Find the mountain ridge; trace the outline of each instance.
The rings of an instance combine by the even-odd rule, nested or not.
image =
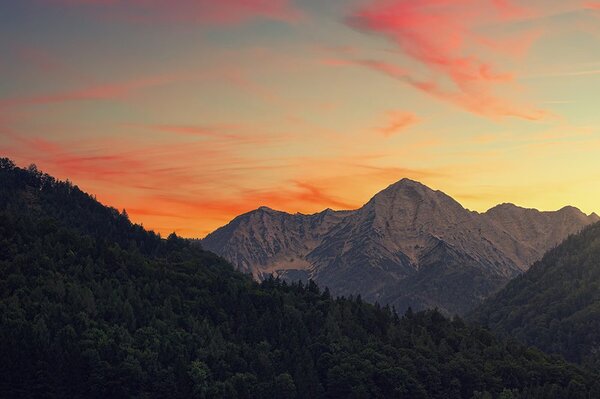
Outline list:
[[[313,279],[340,295],[362,295],[369,300],[395,304],[403,309],[409,306],[420,308],[434,305],[450,313],[463,313],[515,276],[523,272],[546,251],[585,226],[600,219],[596,214],[587,215],[576,208],[568,206],[556,211],[540,211],[506,203],[497,205],[482,213],[466,209],[457,201],[440,190],[434,190],[419,182],[404,178],[377,193],[360,208],[353,210],[326,210],[311,214],[289,213],[264,207],[240,215],[202,240],[204,247],[222,256],[258,280],[274,275],[291,280]],[[451,288],[444,287],[443,278],[446,274],[461,275],[455,282],[465,281],[465,300],[448,298],[446,294],[434,292]],[[441,256],[445,261],[434,261],[440,270],[439,281],[432,285],[422,281],[413,287],[406,286],[406,280],[415,279],[422,273],[431,273],[429,262]],[[422,300],[395,301],[399,290]],[[425,298],[418,290],[425,283],[433,293],[433,298]],[[428,255],[432,250],[437,256]]]

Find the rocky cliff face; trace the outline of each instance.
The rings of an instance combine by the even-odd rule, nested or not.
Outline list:
[[[437,307],[451,313],[464,313],[482,301],[485,297],[524,270],[547,250],[586,225],[600,219],[595,214],[588,216],[575,208],[567,207],[555,212],[541,212],[508,204],[499,205],[482,214],[465,209],[456,201],[440,191],[435,191],[415,181],[403,179],[377,194],[361,208],[353,211],[325,211],[312,215],[290,214],[263,207],[235,218],[232,222],[207,236],[203,241],[203,245],[259,279],[272,274],[294,280],[311,278],[337,295],[362,295],[366,300],[392,304],[401,311],[410,306],[414,308]]]

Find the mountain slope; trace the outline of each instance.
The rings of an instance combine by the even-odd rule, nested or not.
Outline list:
[[[467,326],[459,319],[450,320],[433,311],[398,317],[388,309],[369,305],[359,300],[333,299],[314,284],[290,286],[280,281],[266,280],[260,285],[238,272],[221,259],[173,235],[164,240],[130,223],[125,215],[100,204],[74,186],[57,181],[36,171],[16,168],[9,160],[0,159],[0,378],[0,397],[13,398],[190,398],[338,398],[342,397],[467,398],[509,397],[538,398],[598,397],[600,390],[596,375],[523,346],[497,339],[484,330]]]
[[[211,250],[220,254],[238,266],[240,270],[251,273],[259,280],[270,275],[273,271],[290,269],[303,270],[311,266],[305,261],[307,254],[311,252],[320,241],[325,233],[351,212],[338,212],[327,210],[313,215],[289,214],[262,207],[254,211],[239,216],[230,223],[230,228],[218,230],[211,234],[211,239],[204,242]]]
[[[583,363],[596,368],[600,367],[600,223],[596,223],[583,230],[580,234],[571,237],[559,246],[547,253],[542,260],[536,263],[523,275],[512,281],[501,291],[484,302],[470,317],[474,320],[500,333],[513,336],[526,343],[534,345],[548,352],[561,354],[571,361]]]
[[[416,309],[437,307],[449,313],[465,313],[513,277],[521,273],[547,250],[569,235],[598,219],[596,215],[587,216],[574,208],[565,208],[556,212],[541,212],[505,204],[481,214],[467,210],[449,196],[408,179],[403,179],[375,195],[365,206],[353,211],[325,211],[314,215],[290,214],[261,208],[238,217],[229,224],[208,235],[202,242],[205,247],[225,257],[240,269],[252,273],[258,280],[272,273],[291,280],[311,278],[338,295],[360,294],[369,301],[393,304],[402,311],[410,306]]]

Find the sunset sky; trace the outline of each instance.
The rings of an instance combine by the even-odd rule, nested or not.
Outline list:
[[[127,211],[133,221],[165,234],[174,231],[186,237],[201,237],[238,215],[262,205],[290,212],[312,213],[326,208],[343,209],[359,207],[378,191],[406,176],[448,193],[469,209],[483,211],[503,201],[550,211],[573,204],[587,213],[600,211],[600,2],[572,0],[121,0],[12,0],[0,2],[0,156],[8,156],[23,167],[31,163],[59,178],[71,180],[104,203]]]

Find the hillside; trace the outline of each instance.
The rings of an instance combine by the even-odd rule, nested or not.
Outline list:
[[[534,345],[548,352],[561,354],[571,361],[582,363],[598,369],[600,363],[600,223],[596,223],[583,230],[580,234],[570,237],[558,247],[550,251],[526,273],[508,284],[503,290],[489,299],[469,317],[474,320],[504,335],[510,335],[528,344]]]
[[[497,290],[569,235],[598,220],[598,215],[588,215],[570,206],[554,212],[542,212],[504,203],[482,214],[467,210],[450,196],[408,179],[402,179],[374,196],[366,205],[354,211],[325,211],[312,215],[290,214],[263,207],[235,218],[232,222],[208,235],[202,242],[205,247],[229,260],[240,270],[251,273],[258,281],[272,274],[291,281],[312,279],[322,286],[328,286],[335,295],[360,294],[368,301],[394,305],[398,310],[437,308],[449,314],[463,314],[476,306],[491,293]]]
[[[515,343],[499,340],[484,330],[468,327],[459,319],[448,320],[435,311],[397,316],[389,309],[366,304],[360,299],[335,299],[312,283],[305,285],[291,285],[269,278],[259,285],[217,257],[173,235],[165,240],[130,223],[125,214],[105,207],[70,183],[59,182],[33,168],[24,171],[4,158],[0,162],[0,386],[0,397],[22,398],[160,398],[339,398],[343,397],[416,398],[533,398],[598,397],[600,390],[596,377],[576,367]]]

